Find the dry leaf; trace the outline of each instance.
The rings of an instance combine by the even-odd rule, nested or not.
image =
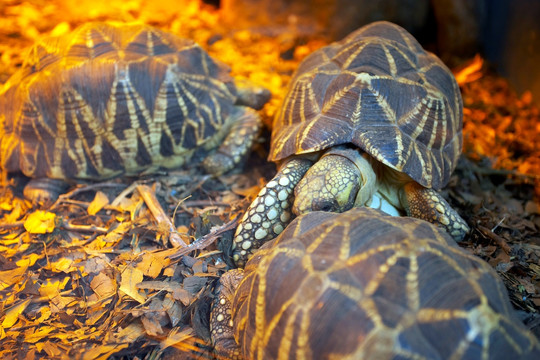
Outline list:
[[[105,360],[110,358],[110,356],[118,352],[123,349],[127,348],[131,344],[127,343],[122,344],[109,344],[97,346],[91,348],[83,354],[82,359],[85,360]]]
[[[24,339],[26,343],[37,343],[41,340],[49,335],[49,333],[57,331],[57,328],[53,326],[49,326],[44,325],[35,328],[31,328],[26,331],[25,332]],[[39,347],[39,344],[36,344],[37,347]]]
[[[61,257],[58,261],[50,263],[50,267],[52,271],[57,272],[62,272],[67,273],[78,270],[77,269],[73,264],[75,262],[71,259],[65,257]]]
[[[36,234],[40,234],[51,233],[55,228],[56,214],[49,212],[38,210],[28,216],[24,223],[24,227],[29,233]]]
[[[183,312],[182,311],[182,306],[180,302],[174,300],[171,296],[171,294],[167,294],[163,302],[164,308],[166,311],[173,327],[177,326],[180,321],[182,317]]]
[[[16,265],[20,267],[29,267],[33,266],[36,262],[38,260],[44,257],[44,254],[38,254],[32,253],[16,262]]]
[[[64,290],[65,286],[70,278],[65,276],[62,280],[48,278],[43,285],[39,287],[39,293],[44,297],[51,299],[58,296],[61,291]]]
[[[188,327],[178,331],[178,328],[175,328],[169,332],[167,338],[161,341],[161,348],[164,349],[170,346],[177,345],[178,348],[181,348],[187,344],[188,340],[194,338],[194,332],[192,328]]]
[[[187,306],[191,303],[192,299],[192,294],[191,296],[190,292],[185,289],[181,288],[179,288],[174,290],[172,294],[173,298],[181,301],[183,305]]]
[[[120,290],[135,300],[142,304],[146,301],[146,297],[138,290],[137,284],[143,281],[143,273],[141,270],[128,266],[122,273]]]
[[[137,269],[141,270],[145,276],[148,276],[152,278],[159,276],[164,266],[169,266],[170,260],[164,257],[157,254],[149,253],[145,253],[142,257],[141,261],[137,265]]]
[[[150,313],[141,317],[141,321],[144,326],[146,333],[151,336],[158,336],[163,334],[163,329],[158,319],[152,316],[153,312]]]
[[[116,294],[116,284],[113,280],[103,273],[100,273],[94,277],[91,282],[90,285],[99,299],[105,299],[110,297]]]
[[[22,279],[27,272],[28,267],[23,265],[14,269],[0,272],[0,290],[3,290],[16,283],[22,280]]]
[[[26,308],[30,302],[31,299],[26,299],[26,300],[12,307],[5,312],[5,317],[3,321],[2,322],[2,327],[5,329],[9,328],[14,325],[17,321],[19,316]]]
[[[109,200],[106,194],[100,191],[98,191],[95,196],[94,200],[92,201],[88,207],[87,211],[89,215],[94,215],[96,214],[107,205],[109,204]]]
[[[132,343],[141,337],[145,335],[144,327],[138,322],[133,322],[123,329],[120,329],[117,333],[113,335],[116,341],[123,342]]]

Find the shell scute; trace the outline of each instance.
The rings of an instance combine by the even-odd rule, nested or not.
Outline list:
[[[458,86],[449,69],[434,55],[425,51],[415,39],[399,26],[385,22],[378,22],[360,29],[341,41],[320,49],[306,58],[295,73],[283,105],[274,122],[269,160],[279,161],[293,155],[319,151],[334,146],[347,143],[357,146],[379,161],[393,169],[405,173],[422,186],[438,189],[446,185],[461,153],[462,136],[462,102]]]
[[[227,122],[235,111],[236,88],[227,66],[213,59],[196,43],[145,25],[114,25],[103,23],[89,23],[63,36],[44,39],[31,48],[26,63],[6,84],[2,91],[1,113],[5,115],[1,128],[5,134],[0,145],[0,164],[5,172],[20,171],[31,177],[47,177],[61,179],[104,179],[122,174],[133,175],[145,170],[149,166],[177,167],[187,162],[200,147],[203,153],[208,150],[206,144],[217,144],[228,128]]]

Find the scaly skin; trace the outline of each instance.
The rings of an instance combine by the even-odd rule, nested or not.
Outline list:
[[[323,211],[342,212],[350,209],[354,206],[369,206],[372,198],[377,189],[376,182],[376,175],[371,165],[357,150],[339,146],[330,149],[311,167],[295,189],[295,198],[292,212],[297,215],[319,210]]]
[[[409,216],[425,220],[435,224],[443,228],[457,241],[461,241],[470,230],[467,224],[439,193],[432,189],[425,188],[415,182],[409,182],[400,189],[400,199],[404,209]]]
[[[264,243],[276,237],[292,219],[293,215],[298,215],[317,210],[336,212],[343,212],[354,207],[371,206],[379,201],[373,201],[375,194],[390,205],[394,207],[396,211],[380,209],[393,215],[401,210],[409,216],[426,220],[445,229],[458,242],[470,231],[466,223],[435,190],[423,187],[406,176],[395,176],[401,174],[378,163],[381,167],[376,171],[357,149],[338,147],[327,151],[322,158],[310,167],[311,161],[301,157],[293,157],[262,190],[248,209],[237,230],[233,244],[233,260],[237,266],[243,266],[251,254]],[[290,210],[292,204],[292,215]]]
[[[279,235],[293,218],[291,211],[292,205],[294,198],[293,193],[294,189],[313,162],[303,158],[294,158],[288,162],[285,163],[276,175],[259,193],[257,197],[248,208],[236,231],[232,247],[232,252],[233,260],[237,266],[242,267],[253,252],[265,243]]]
[[[215,153],[206,157],[202,164],[206,172],[215,176],[220,175],[231,170],[244,161],[250,151],[251,147],[259,133],[262,123],[259,114],[251,108],[237,106],[238,111],[234,116],[231,128],[226,136],[224,140]]]
[[[239,284],[244,277],[244,273],[242,269],[233,269],[224,274],[220,280],[217,291],[217,295],[212,305],[212,310],[210,314],[210,329],[211,335],[214,345],[214,351],[219,359],[225,359],[238,360],[242,359],[241,350],[234,337],[233,322],[231,314],[231,310],[232,302]]]

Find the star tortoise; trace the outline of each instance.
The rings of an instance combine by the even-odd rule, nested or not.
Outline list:
[[[380,208],[394,215],[405,214],[430,221],[443,227],[458,241],[470,230],[465,222],[436,191],[447,184],[456,165],[462,147],[462,101],[458,85],[450,70],[434,55],[425,51],[415,39],[403,28],[388,22],[377,22],[359,29],[340,41],[319,49],[303,60],[290,82],[288,92],[274,122],[269,159],[281,165],[278,173],[261,191],[248,209],[235,236],[233,258],[240,267],[255,249],[281,232],[294,215],[316,210],[331,211],[344,211],[354,206],[368,206]]]
[[[237,269],[225,273],[220,281],[210,318],[211,334],[218,357],[238,359],[447,359],[540,359],[540,345],[537,338],[515,317],[504,285],[490,265],[458,247],[445,231],[423,220],[407,217],[392,217],[372,208],[354,208],[344,213],[313,212],[299,216],[275,239],[263,245],[247,263],[245,270]]]
[[[150,26],[139,24],[101,23],[88,23],[63,36],[47,38],[33,45],[22,68],[9,79],[1,92],[0,107],[0,165],[4,174],[19,171],[32,178],[47,178],[64,180],[85,179],[100,180],[122,175],[136,175],[142,172],[150,173],[160,168],[172,169],[205,158],[203,165],[210,174],[218,175],[235,167],[245,157],[261,126],[259,115],[251,108],[260,108],[269,99],[270,93],[265,89],[241,84],[237,86],[227,66],[212,58],[196,43]],[[34,181],[37,198],[42,195],[40,181]]]

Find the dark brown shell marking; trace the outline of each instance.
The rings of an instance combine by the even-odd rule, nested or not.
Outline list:
[[[488,264],[460,249],[444,231],[422,220],[386,216],[376,210],[365,208],[356,208],[342,214],[315,212],[296,218],[276,240],[266,244],[247,263],[244,279],[237,290],[232,307],[236,338],[246,358],[314,358],[321,359],[344,358],[356,359],[364,358],[442,359],[457,358],[485,359],[534,358],[540,354],[540,346],[537,339],[515,317],[502,282]]]
[[[419,43],[403,28],[387,22],[377,22],[357,30],[341,41],[318,50],[306,58],[295,73],[281,111],[275,119],[269,160],[277,161],[293,155],[319,151],[336,145],[350,143],[358,146],[378,160],[392,168],[405,173],[423,186],[438,189],[445,185],[456,165],[462,147],[462,101],[458,85],[449,69],[434,55],[423,50]]]
[[[64,36],[45,39],[31,48],[27,62],[6,84],[0,107],[4,134],[0,146],[0,165],[7,171],[21,171],[31,177],[47,177],[63,179],[84,178],[101,179],[123,174],[135,174],[150,167],[177,167],[188,161],[195,151],[201,149],[219,134],[232,111],[236,95],[236,89],[226,66],[214,60],[194,42],[146,25],[125,25],[115,26],[103,23],[89,23]]]

